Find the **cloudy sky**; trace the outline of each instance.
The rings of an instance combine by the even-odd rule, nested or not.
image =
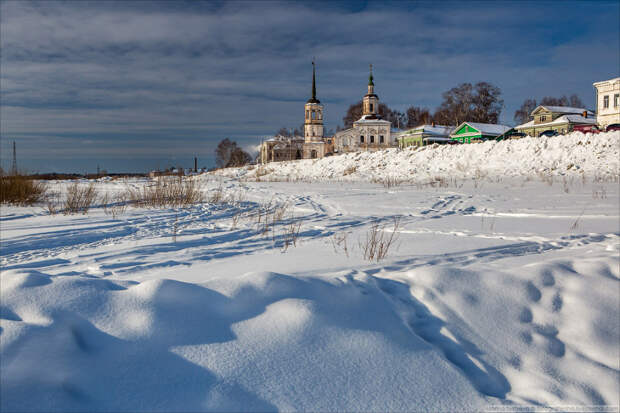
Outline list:
[[[201,166],[212,166],[214,146],[227,136],[248,149],[281,127],[298,127],[303,121],[303,104],[310,94],[312,56],[316,57],[318,97],[325,106],[326,129],[333,129],[340,123],[348,105],[357,101],[365,92],[369,62],[374,65],[376,90],[382,102],[403,112],[410,104],[434,109],[441,101],[441,93],[463,82],[488,81],[500,87],[506,104],[500,121],[512,126],[514,112],[525,98],[577,93],[589,107],[595,107],[592,82],[620,76],[619,1],[595,2],[488,1],[478,2],[306,2],[124,1],[120,2],[48,1],[1,1],[0,8],[0,122],[2,167],[10,166],[12,140],[16,141],[19,166],[33,172],[61,171],[94,172],[98,164],[109,171],[140,171],[173,165],[191,166],[196,155]]]

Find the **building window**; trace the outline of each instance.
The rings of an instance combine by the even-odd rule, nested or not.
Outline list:
[[[620,94],[615,94],[614,97],[614,107],[618,107],[620,104]]]
[[[546,121],[546,116],[541,116],[540,118],[540,122],[542,122]]]
[[[313,159],[317,158],[317,152],[316,150],[312,150],[311,153],[311,158]]]
[[[364,136],[362,136],[364,135],[360,136],[360,143],[364,143]]]
[[[604,96],[603,103],[603,107],[605,108],[609,108],[609,95],[605,95],[607,96]]]
[[[310,111],[306,110],[306,119],[309,119],[310,117],[309,112]]]
[[[312,111],[312,119],[315,120],[316,118],[316,113],[313,109]]]
[[[374,143],[374,136],[370,136],[370,143]]]
[[[379,141],[382,145],[384,142],[384,136],[382,135],[380,135],[379,140]]]
[[[370,112],[373,112],[374,108],[374,107],[373,103],[368,104],[370,105]]]

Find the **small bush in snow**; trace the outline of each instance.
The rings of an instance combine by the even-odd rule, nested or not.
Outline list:
[[[34,180],[20,175],[12,175],[8,176],[0,176],[0,203],[5,203],[17,205],[32,205],[44,199],[46,191],[46,186],[43,182]]]
[[[63,206],[63,214],[74,214],[81,213],[86,214],[96,201],[97,195],[94,182],[92,182],[87,186],[80,185],[77,181],[71,184],[67,190],[66,197]]]
[[[398,230],[399,232],[401,217],[394,217],[393,226],[388,234],[386,234],[386,226],[379,227],[379,224],[373,224],[367,233],[364,241],[359,243],[360,248],[364,259],[370,261],[380,261],[386,257],[390,249],[398,239]]]
[[[118,215],[122,215],[126,211],[127,205],[127,194],[123,193],[116,194],[114,197],[110,198],[107,192],[102,199],[102,203],[104,211],[106,215],[111,215],[115,220]]]
[[[157,207],[187,207],[204,201],[204,196],[201,188],[196,181],[188,178],[167,176],[157,177],[152,183],[145,183],[142,188],[136,189],[129,188],[128,193],[130,201],[137,206],[156,208]]]

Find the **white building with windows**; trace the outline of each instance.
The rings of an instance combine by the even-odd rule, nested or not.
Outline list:
[[[334,152],[346,152],[364,150],[373,151],[395,146],[391,134],[391,122],[381,119],[378,113],[379,107],[379,99],[374,90],[374,82],[371,64],[367,94],[363,97],[362,114],[361,118],[353,123],[353,127],[337,132],[334,136]]]
[[[596,90],[596,103],[597,123],[602,129],[612,124],[620,124],[620,77],[612,79],[593,83],[593,85]]]

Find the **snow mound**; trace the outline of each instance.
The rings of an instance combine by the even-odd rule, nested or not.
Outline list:
[[[414,147],[401,150],[395,148],[374,152],[357,152],[319,159],[279,162],[256,167],[252,166],[219,170],[213,173],[224,176],[249,180],[280,181],[382,181],[389,179],[418,182],[431,180],[437,177],[450,178],[479,178],[487,176],[515,177],[519,176],[580,175],[595,176],[604,179],[617,177],[620,172],[620,131],[598,134],[585,134],[578,132],[553,137],[527,138],[517,140],[491,141],[476,144],[458,145],[432,145],[418,148]]]

